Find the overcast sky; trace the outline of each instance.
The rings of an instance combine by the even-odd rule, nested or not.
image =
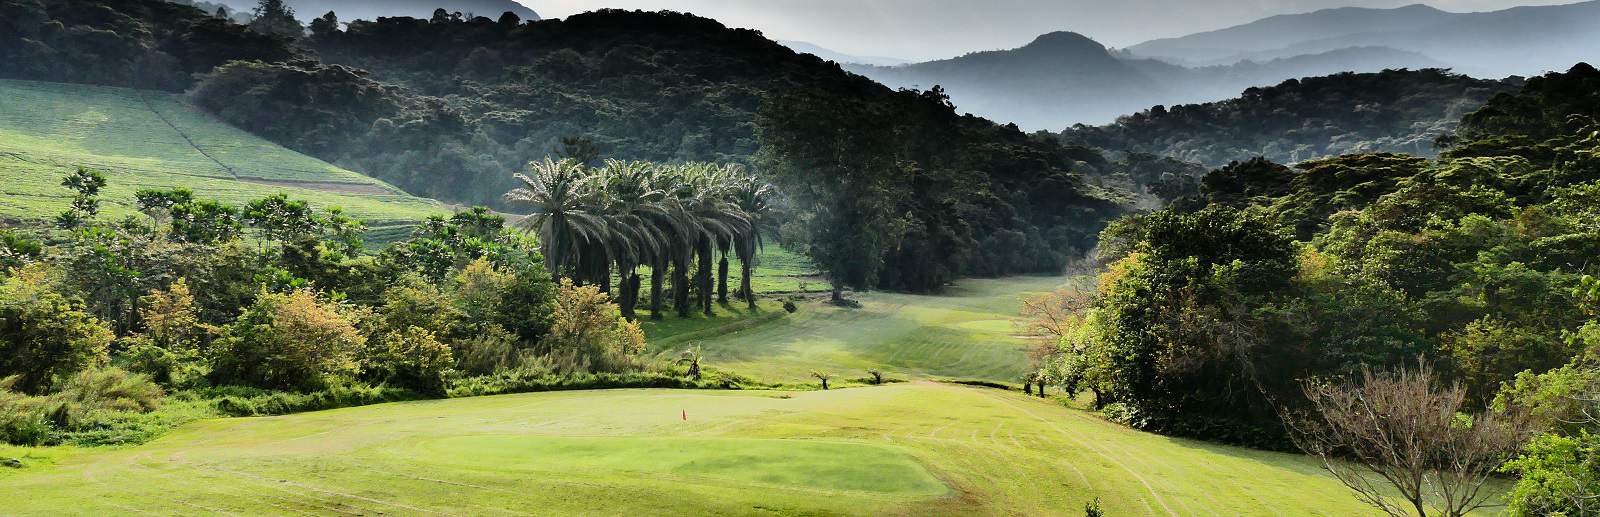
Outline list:
[[[1154,38],[1177,36],[1235,25],[1268,16],[1342,6],[1395,7],[1418,2],[1409,0],[519,0],[545,17],[562,17],[578,12],[607,7],[654,10],[671,9],[715,18],[730,26],[759,29],[772,39],[805,41],[848,54],[921,60],[950,57],[972,51],[1017,47],[1048,31],[1067,30],[1083,33],[1111,47],[1123,47]],[[1568,0],[1435,0],[1424,3],[1449,11],[1484,11],[1522,5],[1572,3]]]

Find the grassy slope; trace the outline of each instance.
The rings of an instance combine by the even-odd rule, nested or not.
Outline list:
[[[114,218],[134,213],[133,193],[140,188],[190,187],[199,197],[219,200],[236,205],[280,191],[322,207],[342,206],[348,213],[377,227],[399,224],[448,210],[435,201],[409,196],[384,183],[289,150],[260,139],[194,111],[171,94],[85,85],[0,80],[0,193],[0,221],[26,222],[50,219],[67,208],[70,196],[60,185],[61,177],[80,165],[105,171],[110,185],[102,195],[102,213]]]
[[[1017,336],[1011,318],[1017,313],[1023,293],[1049,291],[1066,281],[1058,277],[1018,277],[1003,279],[968,279],[938,297],[875,292],[852,296],[864,304],[861,309],[845,309],[814,302],[802,304],[799,312],[754,325],[739,323],[752,316],[742,311],[728,315],[725,308],[717,320],[677,320],[672,315],[663,321],[644,324],[655,352],[667,355],[696,343],[702,346],[709,364],[772,381],[809,381],[812,370],[826,371],[842,378],[864,377],[866,369],[880,369],[900,376],[968,378],[1015,383],[1027,364],[1026,343]],[[772,315],[777,306],[764,304],[758,314]],[[718,323],[730,331],[718,333]]]
[[[36,467],[0,470],[0,497],[13,514],[235,513],[562,514],[985,514],[1072,514],[1096,496],[1113,515],[1353,515],[1370,513],[1306,458],[1165,438],[1132,431],[1054,403],[990,389],[918,383],[803,393],[634,390],[537,394],[392,404],[279,417],[204,421],[137,449],[45,450],[54,460],[25,459]]]

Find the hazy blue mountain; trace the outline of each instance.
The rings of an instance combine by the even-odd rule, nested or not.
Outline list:
[[[1361,33],[1411,30],[1441,22],[1454,14],[1418,4],[1394,9],[1382,9],[1347,7],[1321,10],[1309,13],[1273,16],[1243,25],[1180,37],[1154,40],[1129,47],[1127,51],[1137,56],[1156,58],[1187,65],[1232,64],[1256,53],[1286,48],[1310,41],[1345,37]]]
[[[1103,121],[1150,105],[1149,99],[1158,99],[1170,94],[1163,85],[1137,66],[1114,56],[1102,45],[1086,37],[1071,32],[1057,32],[1041,36],[1026,46],[1012,50],[979,52],[944,60],[890,67],[851,65],[848,69],[890,86],[927,89],[937,85],[944,87],[960,110],[1033,129],[1046,128],[1060,129],[1075,121]]]
[[[1244,60],[1261,60],[1323,52],[1357,46],[1379,46],[1423,54],[1469,75],[1488,77],[1537,74],[1549,70],[1564,70],[1574,63],[1600,57],[1600,0],[1551,6],[1527,6],[1482,13],[1451,13],[1419,5],[1390,9],[1336,9],[1273,17],[1235,27],[1177,38],[1156,40],[1129,47],[1130,54],[1191,64],[1228,63]]]
[[[829,49],[809,42],[780,40],[779,43],[799,53],[814,55],[825,60],[832,61],[843,64],[854,64],[880,66],[894,66],[908,63],[911,61],[898,58],[878,56],[862,56],[847,54]]]
[[[533,10],[513,0],[286,0],[287,4],[295,10],[296,17],[306,22],[333,10],[342,22],[358,19],[373,20],[379,17],[391,17],[402,16],[427,19],[436,9],[442,8],[450,12],[459,12],[496,19],[504,12],[513,12],[524,20],[540,20],[539,15]],[[256,6],[256,0],[209,0],[215,3],[221,3],[236,11],[248,13]]]
[[[1394,68],[1435,68],[1442,64],[1421,54],[1381,47],[1359,47],[1260,62],[1244,62],[1226,66],[1185,67],[1153,59],[1137,59],[1112,51],[1089,38],[1068,31],[1043,35],[1029,45],[1013,50],[980,52],[945,60],[892,67],[849,65],[845,68],[891,86],[926,89],[936,85],[944,87],[960,110],[1004,122],[1013,122],[1026,129],[1060,130],[1076,123],[1101,124],[1155,105],[1203,102],[1231,98],[1247,87],[1275,85],[1286,79],[1351,71],[1375,71]]]

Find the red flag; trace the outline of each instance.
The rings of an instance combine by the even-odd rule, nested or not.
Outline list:
[[[686,421],[687,419],[687,415],[686,410],[682,410],[682,420]]]

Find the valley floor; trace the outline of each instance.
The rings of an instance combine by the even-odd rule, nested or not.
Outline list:
[[[774,382],[814,382],[810,372],[823,371],[842,379],[866,377],[868,369],[877,369],[895,377],[969,379],[1017,383],[1028,364],[1027,344],[1012,321],[1020,309],[1023,295],[1050,291],[1068,282],[1066,277],[1024,276],[999,279],[969,279],[939,295],[916,295],[876,292],[849,295],[863,305],[859,308],[839,308],[820,303],[802,303],[799,312],[754,325],[745,325],[736,320],[725,325],[730,331],[718,332],[714,327],[690,334],[651,336],[652,351],[666,357],[692,346],[701,345],[709,365]],[[777,305],[762,305],[765,313],[781,310]],[[649,332],[662,323],[646,323]],[[678,325],[670,315],[664,325]]]
[[[879,387],[811,392],[723,392],[640,390],[551,393],[400,403],[277,417],[210,420],[191,425],[150,444],[126,449],[43,449],[26,469],[0,469],[0,496],[5,514],[400,514],[404,515],[677,514],[1080,514],[1085,501],[1098,497],[1111,515],[1351,515],[1371,513],[1306,458],[1161,437],[1127,429],[1058,404],[994,389],[919,382]]]

